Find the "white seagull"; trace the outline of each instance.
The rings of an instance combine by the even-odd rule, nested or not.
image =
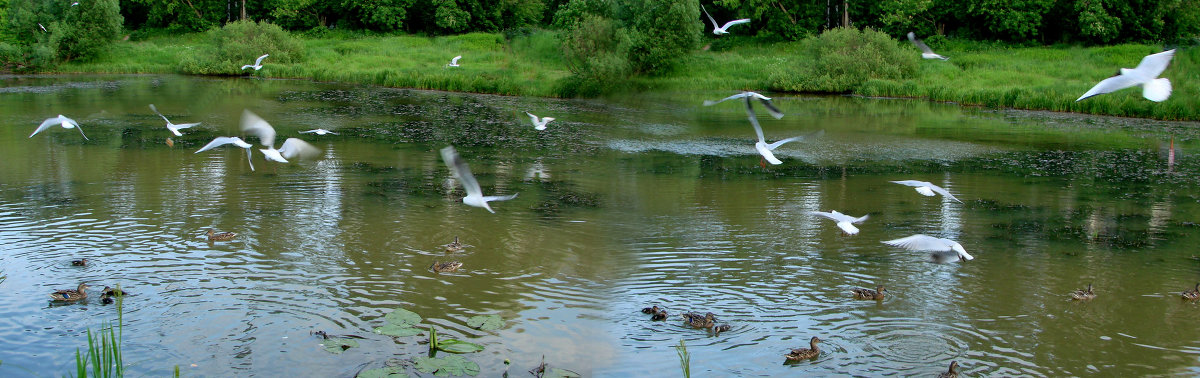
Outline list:
[[[319,129],[315,129],[306,131],[300,131],[299,133],[305,134],[308,133],[314,133],[322,136],[327,134],[338,135],[337,133],[326,129],[321,128],[317,128]]]
[[[856,235],[860,230],[852,224],[860,224],[868,219],[869,215],[865,215],[861,217],[854,217],[843,214],[835,210],[828,212],[812,211],[810,214],[819,216],[833,220],[836,222],[837,226],[850,235]]]
[[[453,174],[462,184],[468,196],[462,198],[462,202],[467,205],[484,208],[490,212],[495,213],[487,203],[491,201],[501,201],[510,200],[516,198],[517,194],[505,196],[483,196],[482,191],[477,181],[472,174],[467,164],[456,151],[453,146],[449,146],[440,150],[444,162]]]
[[[47,119],[41,123],[37,129],[29,136],[31,138],[38,133],[47,129],[55,125],[60,125],[66,129],[74,128],[78,129],[85,140],[90,140],[86,136],[77,122],[60,114],[56,117]]]
[[[756,150],[762,155],[765,160],[773,165],[778,165],[783,163],[774,156],[772,151],[782,145],[794,141],[804,139],[806,136],[799,136],[780,140],[770,144],[766,143],[764,134],[761,127],[758,122],[756,114],[753,109],[751,99],[758,99],[776,119],[783,117],[783,113],[771,103],[769,98],[755,92],[745,92],[717,101],[709,101],[707,100],[703,103],[707,106],[722,102],[730,99],[743,98],[745,102],[748,117],[755,130],[758,139],[755,145]]]
[[[460,55],[453,58],[450,63],[445,66],[450,67],[459,67],[458,61],[463,57]]]
[[[273,146],[276,133],[273,127],[260,117],[248,110],[244,110],[241,122],[241,131],[258,137],[261,145],[268,148],[260,149],[266,159],[287,164],[289,159],[300,157],[313,157],[320,154],[321,150],[297,138],[287,138],[278,150]]]
[[[251,160],[252,144],[246,142],[238,137],[217,137],[194,153],[199,153],[221,146],[228,144],[233,144],[239,147],[246,149],[248,161],[253,172],[254,168]]]
[[[932,196],[939,194],[954,200],[962,204],[962,201],[958,199],[946,190],[929,182],[912,180],[904,180],[902,181],[891,181],[889,182],[913,187],[919,193],[926,196]]]
[[[705,8],[701,5],[702,9],[706,15],[713,25],[714,29],[712,34],[719,35],[724,34],[728,34],[727,29],[731,26],[739,24],[748,23],[752,20],[748,19],[739,19],[727,22],[723,26],[719,26],[716,20],[709,14]]]
[[[1166,69],[1176,51],[1172,49],[1167,51],[1146,56],[1142,60],[1137,67],[1133,69],[1121,68],[1116,75],[1101,81],[1076,100],[1077,101],[1090,97],[1140,85],[1143,87],[1143,95],[1146,99],[1157,102],[1166,101],[1173,90],[1170,81],[1165,78],[1157,78]]]
[[[154,104],[150,104],[149,106],[152,110],[167,122],[166,126],[168,130],[172,132],[176,136],[182,136],[178,129],[188,128],[202,124],[200,123],[192,123],[182,124],[176,125],[172,123],[161,113],[157,110]]]
[[[262,67],[261,62],[266,58],[270,55],[269,54],[265,54],[256,59],[255,63],[252,65],[246,65],[242,66],[241,70],[244,70],[248,68],[253,68],[257,71],[261,69]]]
[[[882,243],[907,249],[913,251],[929,251],[934,252],[933,256],[935,260],[951,262],[960,258],[966,260],[972,260],[974,257],[967,253],[961,244],[952,240],[934,237],[921,234],[918,234],[899,239],[884,241]]]
[[[45,32],[49,32],[48,31],[42,24],[38,23],[39,27]]]
[[[532,119],[532,122],[535,127],[535,129],[540,131],[545,130],[549,122],[556,119],[552,117],[542,117],[539,121],[539,117],[536,116],[528,112],[525,113]]]
[[[949,59],[948,58],[935,53],[924,43],[919,39],[916,38],[914,32],[909,32],[907,35],[908,39],[922,51],[922,58],[927,59],[939,59],[944,61]]]

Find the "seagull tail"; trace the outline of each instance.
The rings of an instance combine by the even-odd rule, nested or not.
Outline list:
[[[1143,84],[1143,95],[1146,99],[1157,102],[1165,101],[1170,95],[1172,91],[1172,87],[1169,80],[1165,78],[1159,78]]]

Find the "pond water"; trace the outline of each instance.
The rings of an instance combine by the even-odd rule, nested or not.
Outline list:
[[[178,366],[184,376],[342,376],[427,354],[426,336],[392,338],[371,333],[395,307],[414,311],[440,335],[483,344],[485,351],[462,356],[479,364],[484,376],[525,373],[542,362],[589,376],[679,375],[678,343],[684,339],[696,375],[935,375],[957,360],[968,375],[1102,375],[1200,374],[1200,305],[1180,300],[1179,293],[1200,281],[1200,166],[1197,124],[974,108],[897,99],[777,96],[775,103],[788,114],[781,121],[759,114],[768,140],[824,132],[776,150],[784,165],[762,167],[740,102],[700,106],[730,93],[660,93],[596,100],[539,99],[377,88],[300,81],[151,76],[9,76],[0,81],[0,292],[0,376],[55,376],[73,371],[75,349],[86,347],[86,331],[117,319],[117,309],[97,299],[101,287],[120,285],[132,292],[123,305],[124,357],[130,374],[163,376]],[[300,137],[322,149],[321,158],[289,164],[266,163],[256,151],[251,172],[243,150],[232,147],[192,153],[215,136],[236,135],[242,109],[250,109],[273,124],[282,137]],[[521,194],[513,201],[492,203],[496,213],[463,205],[437,150],[453,143],[489,194]],[[958,240],[976,260],[936,265],[927,256],[879,243],[919,233]],[[871,216],[854,237],[808,212],[833,210]],[[357,347],[336,355],[323,350],[315,331],[364,336]],[[686,327],[681,312],[712,312],[732,329],[719,333]],[[80,303],[52,304],[46,294],[84,281],[93,297]],[[964,204],[887,182],[910,179],[930,181],[952,191]],[[75,118],[91,140],[58,126],[29,138],[40,121],[59,114]],[[819,336],[823,353],[814,360],[785,365],[783,355]],[[168,144],[164,124],[147,106],[152,103],[176,123],[203,122]],[[885,284],[890,295],[882,302],[853,300],[850,289]],[[483,314],[500,315],[506,324],[496,332],[472,329],[465,320]],[[557,118],[546,132],[534,132],[524,111]],[[1089,302],[1071,301],[1069,293],[1093,282],[1099,297]],[[239,233],[233,241],[211,243],[201,234],[208,228]],[[465,263],[457,273],[433,273],[430,264],[450,259]],[[668,308],[667,321],[653,321],[639,310],[652,304]],[[441,246],[458,236],[469,248],[448,254]],[[298,134],[321,126],[340,135]],[[78,257],[91,259],[87,267],[71,266]]]

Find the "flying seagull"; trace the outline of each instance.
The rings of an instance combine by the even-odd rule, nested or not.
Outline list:
[[[168,130],[172,132],[176,136],[182,136],[179,129],[189,128],[195,126],[200,125],[200,123],[192,123],[182,124],[176,125],[172,123],[161,113],[157,110],[154,104],[150,104],[149,106],[152,110],[167,122],[166,126]]]
[[[1116,75],[1101,81],[1076,100],[1077,101],[1090,97],[1140,85],[1143,87],[1143,95],[1146,99],[1157,102],[1166,101],[1173,90],[1170,81],[1165,78],[1157,78],[1166,69],[1176,51],[1173,49],[1144,57],[1137,67],[1133,69],[1121,68]]]
[[[916,38],[914,32],[910,32],[906,35],[910,41],[922,51],[922,58],[927,59],[939,59],[944,61],[949,59],[933,52],[931,48],[929,47],[919,39]]]
[[[510,200],[516,198],[517,194],[505,196],[483,196],[482,191],[477,181],[472,174],[467,164],[456,151],[453,146],[449,146],[440,150],[444,162],[452,173],[462,184],[468,196],[462,198],[462,202],[467,205],[484,208],[490,212],[495,213],[487,203],[491,201],[501,201]]]
[[[265,155],[265,159],[287,164],[289,159],[300,157],[312,157],[320,154],[321,150],[297,138],[289,138],[277,149],[273,146],[276,133],[273,127],[260,117],[248,110],[244,110],[241,122],[241,130],[246,133],[258,137],[260,144],[268,148],[259,150]]]
[[[453,58],[450,63],[445,66],[450,67],[459,67],[458,61],[460,60],[462,56],[460,55]]]
[[[701,5],[702,9],[706,15],[713,25],[714,29],[712,34],[719,35],[724,34],[728,34],[727,29],[731,26],[739,24],[748,23],[752,20],[748,19],[741,19],[730,21],[723,25],[724,26],[719,26],[716,20],[709,14],[705,8]]]
[[[55,125],[60,125],[66,129],[74,128],[78,129],[85,140],[89,140],[84,133],[77,122],[60,114],[56,117],[47,119],[41,123],[37,129],[29,136],[31,138],[38,133],[43,131]]]
[[[819,216],[830,219],[835,221],[838,227],[842,229],[846,233],[850,235],[856,235],[860,230],[852,224],[860,224],[868,219],[869,215],[865,215],[861,217],[854,217],[843,214],[835,210],[831,210],[830,212],[824,212],[816,211],[810,212],[810,214]]]
[[[221,146],[228,144],[233,144],[246,150],[248,161],[253,172],[254,168],[251,160],[252,144],[246,142],[238,137],[217,137],[194,153],[199,153]]]
[[[545,130],[549,122],[556,119],[552,117],[542,117],[539,121],[539,117],[536,116],[528,112],[525,113],[532,119],[532,122],[535,127],[535,129],[540,131]]]
[[[972,260],[974,257],[967,253],[961,244],[952,240],[934,237],[921,234],[917,234],[911,236],[899,239],[884,241],[881,243],[907,249],[913,251],[931,251],[935,260],[940,261],[955,261],[960,258],[964,260]]]
[[[262,67],[261,62],[266,58],[270,55],[269,54],[265,54],[256,59],[255,63],[252,65],[246,65],[242,66],[241,70],[244,70],[248,68],[253,68],[257,71],[261,69]]]
[[[912,180],[904,180],[902,181],[891,181],[889,182],[913,187],[919,193],[926,196],[932,196],[939,194],[954,200],[962,204],[962,201],[958,199],[946,190],[929,182]]]
[[[306,131],[301,131],[299,132],[303,134],[310,133],[314,133],[322,136],[327,134],[338,135],[337,133],[326,129],[321,128],[317,128],[319,129],[315,129]]]
[[[717,101],[708,100],[704,101],[704,106],[711,106],[725,101],[730,100],[748,97],[751,97],[759,100],[761,104],[765,107],[772,116],[777,119],[781,119],[784,115],[781,110],[774,106],[770,97],[767,97],[756,92],[748,91],[743,91],[742,93],[736,94]]]

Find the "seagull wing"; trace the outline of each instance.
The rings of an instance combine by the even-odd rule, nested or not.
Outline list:
[[[185,124],[180,124],[175,125],[173,126],[177,129],[183,129],[192,127],[200,125],[202,123],[189,123]]]
[[[932,186],[932,184],[928,182],[913,180],[904,180],[900,181],[890,181],[890,182],[903,185],[915,187],[928,186]]]
[[[74,127],[75,128],[80,131],[81,135],[83,136],[85,140],[89,140],[91,139],[87,138],[79,124],[75,122],[75,121],[65,117],[62,117],[64,121],[71,123]]]
[[[503,201],[510,200],[515,198],[519,195],[517,194],[511,194],[513,195],[501,196],[486,196],[482,197],[484,201],[488,202],[497,201]]]
[[[318,148],[302,140],[295,138],[287,138],[278,150],[281,156],[282,156],[286,159],[303,158],[311,158],[320,154],[321,150]]]
[[[528,112],[525,113],[531,118],[534,125],[536,126],[539,122],[539,118],[536,116]]]
[[[170,122],[162,113],[158,111],[154,104],[149,104],[149,108],[162,118],[169,124],[170,124]]]
[[[456,151],[453,146],[449,146],[440,150],[443,160],[452,173],[457,177],[462,184],[468,196],[477,196],[482,197],[482,192],[478,183],[472,174],[467,164]]]
[[[56,117],[47,119],[41,123],[37,129],[30,135],[30,138],[35,135],[45,130],[54,125],[61,124],[64,117]]]
[[[806,137],[802,136],[798,136],[796,137],[786,138],[767,145],[767,149],[773,150],[786,143],[799,140],[802,140]]]
[[[757,120],[756,114],[752,108],[752,104],[749,98],[746,98],[745,103],[746,108],[749,120],[755,130],[758,140],[765,145],[765,137],[760,125]]]
[[[749,19],[740,19],[736,20],[730,21],[723,25],[720,29],[724,30],[730,27],[730,26],[739,24],[748,23],[752,20]]]
[[[916,251],[948,251],[952,250],[951,245],[947,243],[947,240],[921,234],[917,234],[911,236],[899,239],[884,241],[881,243]]]
[[[272,148],[276,133],[273,127],[260,117],[248,110],[244,110],[241,120],[241,131],[259,138],[261,145]]]
[[[719,26],[715,20],[707,11],[701,3],[702,10],[703,10],[705,14],[713,25],[714,28],[718,28]]]
[[[463,56],[459,55],[461,56],[457,56],[452,59],[451,64],[455,65],[459,64],[457,63],[461,58]]]
[[[962,201],[958,199],[954,196],[947,190],[940,187],[936,185],[930,184],[929,187],[931,189],[935,192],[949,198],[954,200],[962,204]]]
[[[709,106],[729,100],[741,98],[749,96],[754,92],[741,92],[743,93],[736,94],[717,101],[706,100],[704,103],[705,106]]]
[[[248,148],[253,146],[243,141],[240,137],[217,137],[194,153],[199,153],[205,151],[227,144],[235,144],[243,148]]]
[[[1174,49],[1149,55],[1143,58],[1139,65],[1133,70],[1137,72],[1137,76],[1143,76],[1148,79],[1152,79],[1158,77],[1167,67],[1175,53]]]
[[[916,38],[914,32],[908,32],[907,36],[911,43],[912,43],[917,47],[924,53],[929,54],[934,54],[931,48],[930,48],[924,43],[920,40]]]
[[[269,56],[269,54],[265,54],[256,59],[255,64],[255,66],[260,66],[262,61]]]
[[[754,93],[759,100],[773,117],[776,119],[781,119],[784,115],[781,110],[774,106],[770,99],[756,93]]]
[[[1138,85],[1137,81],[1125,75],[1117,75],[1101,81],[1076,100],[1077,102],[1086,98],[1102,94],[1108,93]]]
[[[810,214],[823,217],[832,220],[839,222],[845,221],[853,219],[849,217],[835,211],[831,212],[812,211]]]

